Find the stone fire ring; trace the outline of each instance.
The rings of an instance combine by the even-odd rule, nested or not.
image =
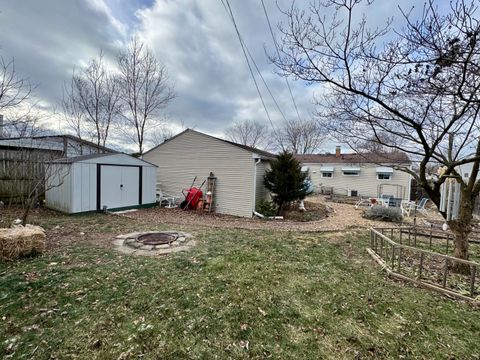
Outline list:
[[[154,256],[187,250],[196,244],[191,234],[175,231],[149,231],[147,232],[136,232],[117,236],[113,243],[116,249],[122,253],[129,254],[147,256]]]

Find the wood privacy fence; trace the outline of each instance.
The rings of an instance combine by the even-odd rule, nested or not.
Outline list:
[[[437,233],[432,227],[425,228],[411,227],[399,227],[397,228],[384,228],[380,229],[370,228],[370,246],[367,251],[378,263],[382,265],[390,276],[411,282],[423,287],[465,300],[480,302],[480,287],[478,278],[480,267],[480,263],[473,261],[459,259],[449,255],[453,248],[449,235]],[[456,264],[465,264],[470,270],[469,274],[460,274],[453,272],[452,267]],[[480,245],[477,240],[473,240],[470,247],[476,247],[475,252],[479,251]]]
[[[59,157],[56,152],[50,151],[28,150],[23,149],[21,150],[0,150],[0,200],[6,203],[11,203],[20,202],[27,197],[32,195],[41,196],[44,192],[45,168],[45,163]]]

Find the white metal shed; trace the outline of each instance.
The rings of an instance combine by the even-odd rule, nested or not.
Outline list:
[[[53,209],[68,213],[77,213],[95,211],[100,211],[106,208],[110,210],[122,210],[133,208],[153,206],[156,201],[156,166],[140,159],[124,154],[92,154],[83,156],[55,160],[48,165],[46,179],[46,206]]]

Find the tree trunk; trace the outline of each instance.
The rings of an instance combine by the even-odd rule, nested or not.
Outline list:
[[[473,208],[472,204],[475,203],[470,200],[470,194],[462,191],[462,199],[459,211],[458,219],[449,221],[448,224],[454,235],[454,245],[453,256],[461,259],[468,260],[469,256],[469,243],[468,239],[472,230]],[[452,267],[453,270],[460,273],[467,274],[470,272],[470,266],[465,264],[455,263]]]
[[[33,200],[29,199],[26,200],[24,211],[22,215],[22,225],[25,226],[27,225],[27,222],[30,211],[33,205]]]

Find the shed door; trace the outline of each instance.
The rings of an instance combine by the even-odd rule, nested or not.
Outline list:
[[[137,167],[136,167],[101,165],[100,190],[100,210],[105,206],[108,208],[118,208],[139,205],[139,168]]]

